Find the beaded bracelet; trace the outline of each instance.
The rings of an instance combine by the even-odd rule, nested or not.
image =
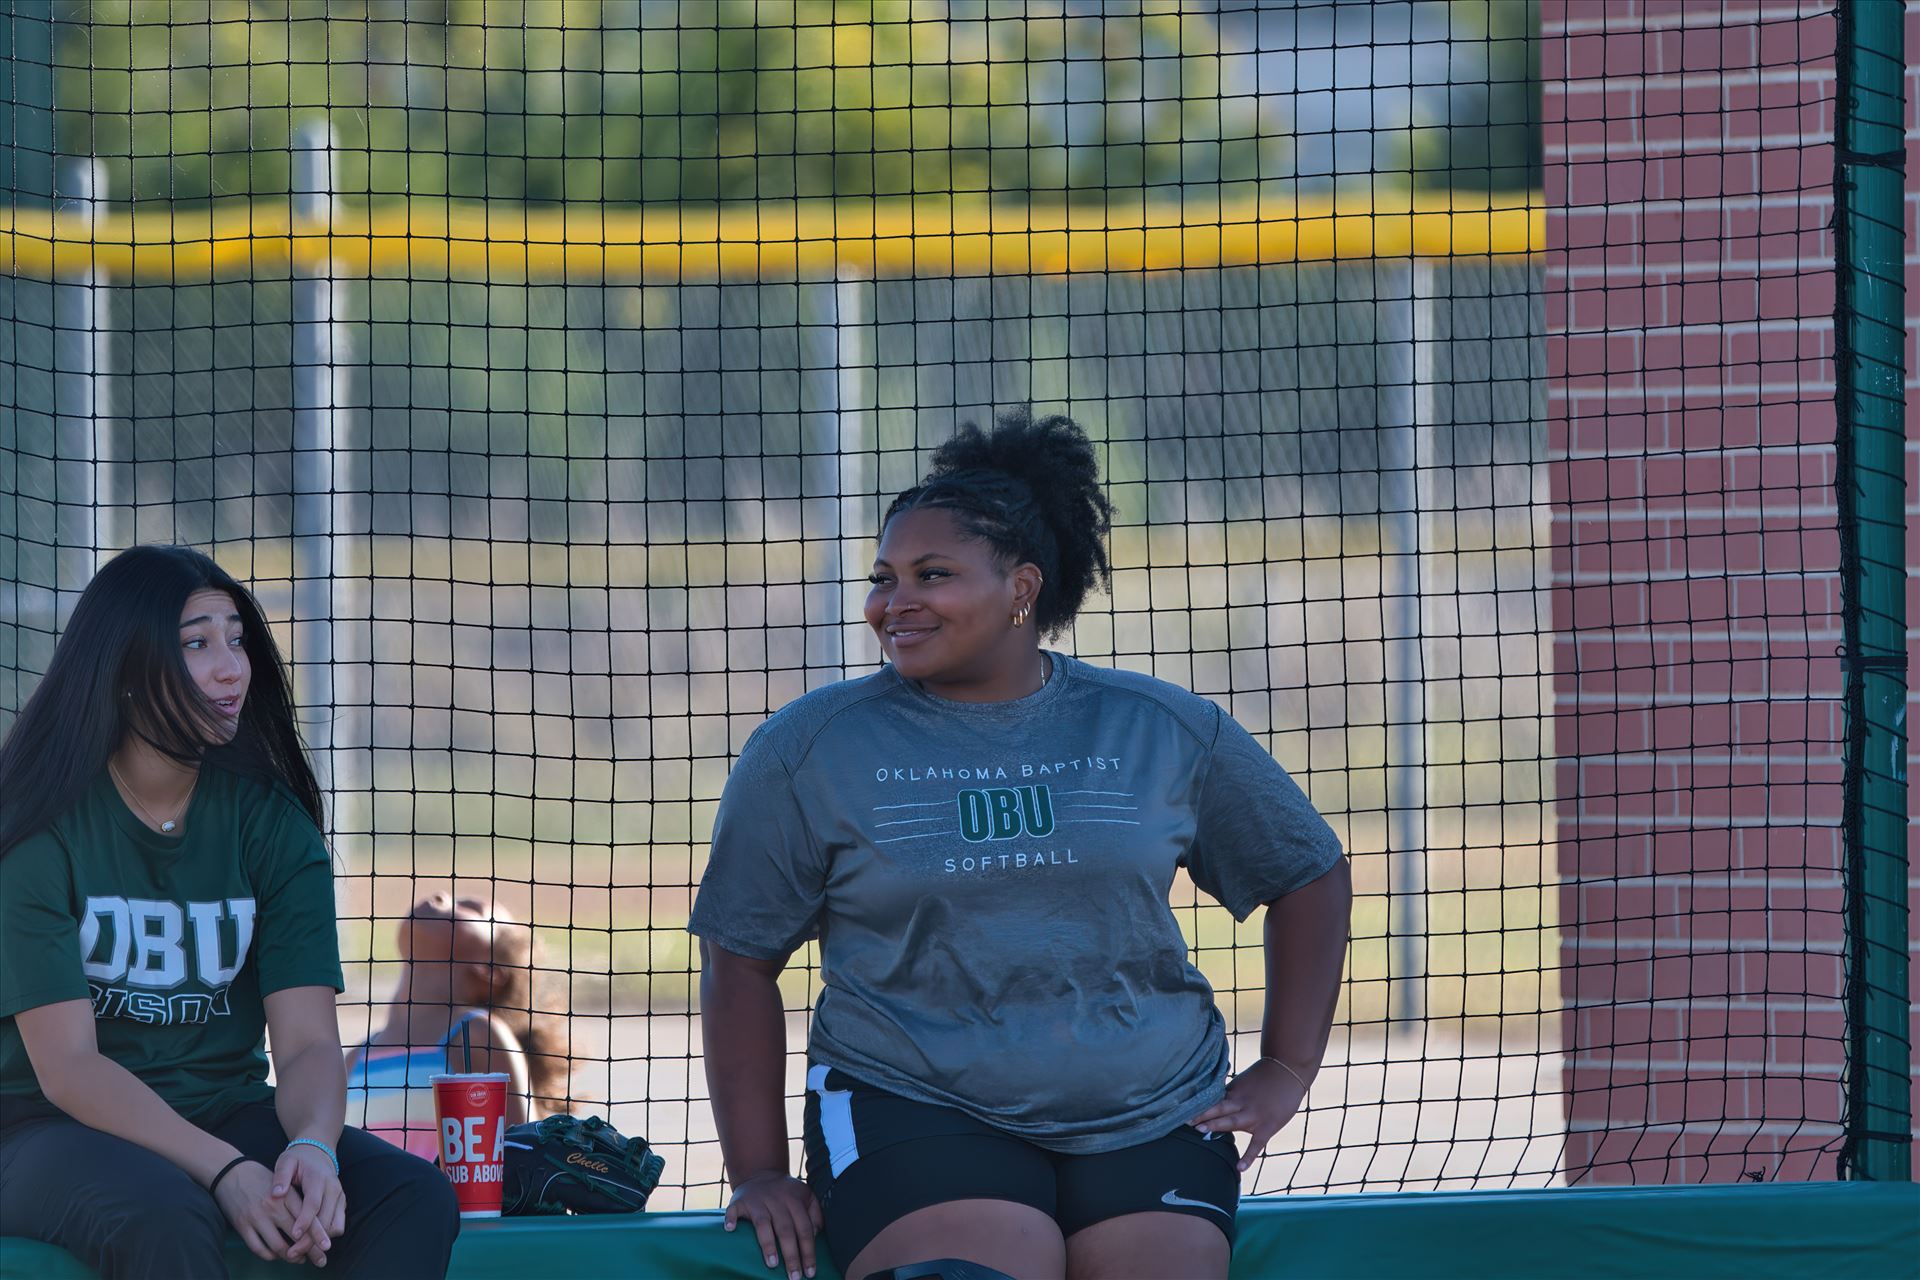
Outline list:
[[[1305,1078],[1292,1066],[1280,1058],[1264,1055],[1255,1062],[1265,1061],[1272,1062],[1281,1067],[1299,1083],[1303,1090],[1310,1090],[1311,1082]]]
[[[300,1145],[308,1145],[316,1148],[326,1155],[332,1165],[334,1173],[338,1176],[340,1169],[338,1157],[332,1148],[319,1140],[308,1138],[294,1138],[287,1143],[287,1149]]]
[[[207,1192],[211,1197],[220,1183],[228,1173],[241,1164],[248,1162],[249,1157],[242,1155],[238,1155],[222,1167],[207,1186]]]

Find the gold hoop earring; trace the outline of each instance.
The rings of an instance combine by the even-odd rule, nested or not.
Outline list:
[[[1022,627],[1031,609],[1029,605],[1016,611],[1012,616],[1012,626],[1017,629]]]

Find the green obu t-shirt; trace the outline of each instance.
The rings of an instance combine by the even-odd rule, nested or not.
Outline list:
[[[157,834],[133,816],[104,772],[65,815],[0,856],[0,1102],[9,1116],[50,1110],[28,1057],[15,1014],[74,998],[91,1001],[99,1051],[140,1078],[183,1117],[202,1126],[217,1123],[239,1106],[271,1098],[264,1047],[264,995],[299,986],[342,987],[329,854],[310,817],[285,792],[211,764],[205,766],[177,837]]]

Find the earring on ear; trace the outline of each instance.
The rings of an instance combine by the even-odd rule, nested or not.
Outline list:
[[[1012,615],[1012,624],[1016,629],[1022,627],[1026,618],[1031,610],[1031,606],[1023,606]]]

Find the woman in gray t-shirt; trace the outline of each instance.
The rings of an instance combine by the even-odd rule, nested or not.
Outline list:
[[[1301,1107],[1327,1042],[1347,939],[1350,884],[1337,839],[1282,768],[1214,703],[1151,677],[1094,668],[1039,646],[1069,624],[1108,566],[1103,540],[1111,517],[1088,439],[1072,421],[1018,413],[985,432],[968,425],[936,453],[932,472],[888,509],[865,612],[890,662],[877,674],[811,692],[774,715],[751,737],[727,783],[690,929],[701,937],[703,1022],[710,1089],[733,1194],[726,1227],[750,1221],[770,1265],[813,1275],[813,1234],[822,1229],[848,1280],[935,1258],[961,1258],[1018,1276],[1227,1275],[1240,1174]],[[1177,868],[1242,919],[1264,904],[1268,999],[1259,1060],[1232,1078],[1224,1024],[1167,902]],[[777,976],[795,948],[818,937],[824,987],[811,1030],[805,1116],[806,1184],[790,1176],[782,1088],[785,1034]]]

